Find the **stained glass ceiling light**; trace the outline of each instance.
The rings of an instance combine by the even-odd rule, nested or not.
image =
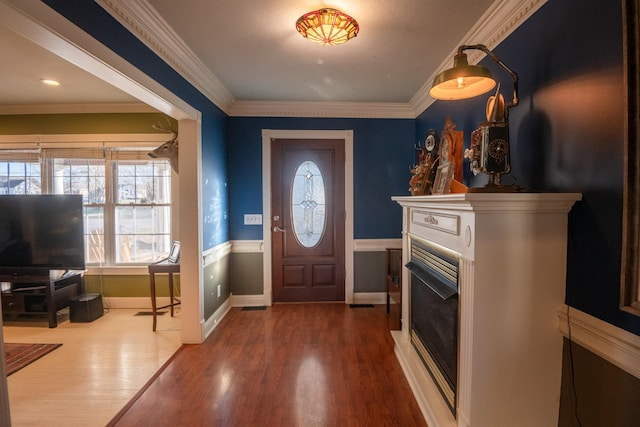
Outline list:
[[[303,15],[296,21],[296,29],[302,36],[316,43],[324,45],[340,45],[357,36],[359,30],[359,26],[356,20],[350,16],[338,10],[330,8],[323,8]]]

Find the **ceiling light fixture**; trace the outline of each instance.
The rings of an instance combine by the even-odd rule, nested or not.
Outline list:
[[[302,36],[316,43],[324,45],[340,45],[357,36],[359,30],[359,26],[356,20],[350,16],[338,10],[330,8],[323,8],[303,15],[296,21],[296,29]]]
[[[60,84],[58,81],[50,79],[40,79],[39,81],[44,84],[51,86],[60,86]]]

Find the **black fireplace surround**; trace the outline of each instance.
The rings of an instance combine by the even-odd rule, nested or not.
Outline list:
[[[457,400],[456,398],[458,357],[459,316],[458,277],[459,260],[455,255],[416,239],[411,239],[411,260],[406,266],[411,272],[410,280],[411,294],[410,316],[411,322],[411,341],[455,417]]]

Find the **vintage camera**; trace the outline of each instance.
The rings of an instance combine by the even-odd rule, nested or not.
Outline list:
[[[511,191],[512,186],[505,186],[501,184],[501,175],[509,173],[511,169],[510,160],[509,128],[507,122],[485,122],[480,124],[479,128],[472,132],[470,149],[465,150],[464,157],[470,160],[470,168],[474,174],[483,173],[489,175],[489,182],[486,187],[470,189],[470,191]]]

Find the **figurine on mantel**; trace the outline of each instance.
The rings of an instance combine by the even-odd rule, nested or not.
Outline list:
[[[447,118],[441,136],[433,129],[427,132],[421,143],[416,144],[415,148],[418,152],[418,161],[410,170],[413,175],[409,183],[409,190],[413,196],[422,195],[456,193],[466,192],[466,187],[461,183],[462,177],[462,165],[463,131],[455,131],[455,124],[451,118]]]

